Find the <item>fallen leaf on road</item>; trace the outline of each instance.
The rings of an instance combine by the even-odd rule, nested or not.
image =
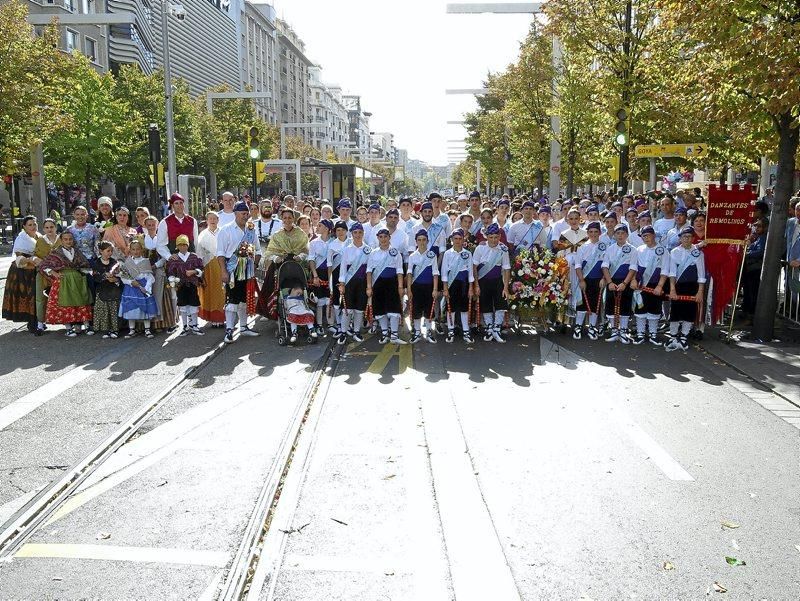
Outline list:
[[[799,553],[800,551],[800,545],[795,545],[795,547],[798,551]]]
[[[111,533],[105,532],[99,532],[96,536],[97,541],[98,540],[103,540],[110,539],[111,537]]]
[[[663,569],[666,570],[674,570],[674,566],[671,562],[667,561],[666,560],[663,564]]]
[[[389,480],[395,477],[395,474],[391,474],[383,478],[383,480]]]
[[[385,572],[383,573],[387,576],[392,576],[396,573],[394,572]]]
[[[341,524],[342,525],[348,526],[349,524],[343,521],[331,517],[330,519],[337,523]]]
[[[746,563],[737,559],[733,557],[727,556],[725,556],[725,560],[729,565],[734,566],[744,566],[747,564]]]
[[[715,592],[721,593],[725,593],[727,592],[727,588],[726,588],[717,582],[713,582],[715,583],[713,584]]]
[[[61,581],[64,579],[61,577],[53,577],[52,580],[55,581]]]
[[[729,521],[726,520],[721,522],[721,524],[723,528],[734,529],[738,528],[741,526],[739,524]]]
[[[157,484],[157,487],[161,487],[167,484],[168,482],[167,480],[163,480]]]

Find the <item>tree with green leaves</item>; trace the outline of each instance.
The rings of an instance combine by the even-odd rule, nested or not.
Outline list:
[[[777,179],[755,316],[753,336],[767,341],[773,337],[785,229],[800,141],[800,54],[792,42],[796,39],[800,22],[800,4],[783,0],[763,0],[757,3],[746,0],[708,0],[700,11],[690,0],[659,0],[664,26],[683,31],[682,50],[692,57],[691,82],[702,82],[698,88],[699,101],[709,108],[709,117],[719,116],[725,122],[738,119],[757,125],[765,120],[771,123],[773,131],[772,141],[777,151]],[[689,77],[683,79],[689,85]]]
[[[101,176],[117,177],[119,160],[128,142],[135,134],[135,125],[128,121],[129,106],[114,95],[114,77],[109,73],[99,75],[87,58],[76,53],[70,60],[72,64],[62,97],[63,110],[69,117],[70,125],[49,137],[44,144],[45,168],[48,179],[63,182],[81,182],[85,184],[88,196]]]
[[[34,35],[33,28],[26,24],[28,11],[25,3],[18,0],[11,0],[0,5],[0,62],[3,72],[0,78],[0,141],[0,168],[10,167],[15,162],[27,164],[31,147],[47,139],[51,135],[70,124],[70,114],[62,109],[65,86],[66,73],[71,63],[58,49],[59,32],[54,25],[44,28],[41,36]]]

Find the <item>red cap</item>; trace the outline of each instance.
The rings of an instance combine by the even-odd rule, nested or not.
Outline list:
[[[185,201],[184,197],[180,194],[176,192],[177,193],[174,193],[170,196],[169,201],[170,206],[176,201],[181,201],[185,203]]]

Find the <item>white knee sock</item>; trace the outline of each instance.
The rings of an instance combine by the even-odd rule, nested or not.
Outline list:
[[[584,324],[586,313],[586,311],[578,311],[576,312],[576,316],[575,325],[577,326],[581,326]]]
[[[646,331],[647,324],[647,320],[646,315],[636,315],[637,330],[638,335],[644,335]]]
[[[400,320],[401,314],[395,313],[388,314],[389,323],[389,327],[391,332],[397,334],[399,333]]]
[[[484,313],[482,314],[484,322],[484,324],[487,328],[492,326],[493,315],[494,314],[490,312],[488,313]]]
[[[325,307],[326,306],[319,303],[317,303],[316,308],[316,321],[317,325],[322,325],[323,321],[323,316]]]
[[[136,320],[133,320],[129,319],[128,322],[129,328],[131,332],[135,331],[136,327]]]
[[[292,334],[295,335],[296,335],[297,331],[297,325],[293,323],[290,323],[290,329]]]
[[[629,321],[629,317],[627,316],[620,316],[620,329],[624,330],[628,328]]]
[[[669,331],[671,336],[674,337],[678,334],[681,322],[674,321],[669,323]]]
[[[593,313],[589,313],[589,322],[590,326],[596,326],[597,324],[597,314]]]
[[[389,328],[389,319],[387,315],[382,315],[376,317],[382,332],[387,332]]]
[[[237,312],[238,308],[236,304],[225,304],[225,317],[226,329],[232,329],[236,326],[237,316]]]
[[[364,317],[364,311],[353,310],[353,328],[354,332],[359,333],[363,327]]]
[[[657,333],[659,323],[660,315],[651,313],[652,314],[647,314],[647,320],[649,328],[650,333],[654,335]]]
[[[681,332],[684,336],[689,334],[691,330],[693,323],[688,321],[681,321],[680,324],[681,328]]]
[[[505,310],[499,310],[494,312],[494,329],[498,330],[502,327],[504,322]]]
[[[423,318],[419,318],[414,320],[414,328],[417,333],[421,333],[422,330],[422,326]]]
[[[468,312],[461,312],[461,318],[462,328],[464,332],[468,332],[469,328],[469,321]]]
[[[239,303],[238,308],[238,314],[240,326],[242,328],[246,328],[248,319],[247,312],[247,307],[246,303]]]
[[[145,330],[151,329],[150,328],[151,322],[148,318],[148,320],[143,320],[143,326]]]

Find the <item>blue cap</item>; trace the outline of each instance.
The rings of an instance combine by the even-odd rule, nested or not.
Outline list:
[[[339,220],[341,221],[337,221],[334,227],[334,229],[341,229],[348,230],[348,226],[346,222]]]
[[[352,206],[349,198],[344,198],[339,201],[337,205],[337,209],[346,208],[352,208]]]
[[[469,196],[470,199],[475,198],[481,199],[480,198],[481,196],[479,191],[472,191]]]
[[[417,231],[415,235],[415,239],[421,236],[426,238],[427,239],[429,238],[427,230],[424,228],[422,228]]]
[[[450,236],[451,238],[454,236],[459,236],[463,238],[465,234],[464,230],[461,228],[457,228],[452,231]]]
[[[629,213],[634,212],[632,213],[638,214],[637,210],[632,206],[625,211],[626,216]]]
[[[249,212],[249,208],[246,202],[242,201],[238,201],[233,208],[234,212]]]
[[[403,203],[407,203],[413,205],[413,201],[411,197],[406,196],[399,199],[398,205],[402,205]]]
[[[614,208],[621,207],[623,206],[621,202],[617,201],[615,201],[611,206],[612,210]]]
[[[389,228],[382,227],[376,232],[376,236],[378,236],[383,234],[384,235],[390,236],[391,235],[388,229]]]
[[[330,231],[334,230],[334,226],[333,222],[329,219],[321,219],[319,223],[323,225]]]
[[[587,231],[590,229],[595,229],[599,231],[601,230],[601,224],[597,221],[591,221],[587,226]]]
[[[628,234],[628,229],[627,225],[623,224],[618,224],[614,229],[614,233],[618,232],[619,231],[624,231]]]
[[[682,236],[688,234],[694,236],[695,232],[695,230],[692,226],[688,225],[687,225],[680,229],[680,236]]]
[[[427,201],[425,202],[423,202],[420,209],[422,211],[427,209],[432,210],[433,210],[433,206],[431,202]]]
[[[586,212],[599,212],[598,206],[596,205],[590,205],[586,207]]]
[[[431,192],[428,197],[428,201],[432,201],[434,199],[439,198],[437,199],[442,199],[442,195],[437,192]]]
[[[612,210],[607,210],[603,215],[603,219],[605,220],[610,218],[616,220],[614,221],[618,221],[618,217],[616,213]]]
[[[377,204],[372,204],[368,207],[368,211],[372,211],[375,210],[380,212],[381,207]]]
[[[647,218],[651,218],[651,214],[650,214],[649,210],[645,210],[638,215],[638,219]]]
[[[647,234],[651,234],[655,235],[655,231],[653,227],[649,225],[642,227],[639,232],[640,236]]]
[[[676,209],[675,210],[675,214],[681,214],[686,215],[688,211],[687,210],[685,207],[680,207]]]
[[[534,202],[530,200],[526,201],[522,204],[522,209],[529,208],[535,209],[535,205],[536,206]]]
[[[359,231],[359,230],[363,232],[364,230],[363,225],[359,222],[357,222],[350,226],[350,232]]]
[[[498,207],[502,205],[509,206],[510,206],[510,201],[507,199],[502,199],[498,201],[497,204]]]
[[[499,234],[500,232],[500,228],[498,224],[494,223],[493,223],[486,227],[486,235]]]
[[[394,208],[387,210],[386,214],[387,218],[389,216],[395,215],[393,216],[399,216],[399,212],[398,209]]]
[[[552,214],[552,211],[549,205],[541,205],[539,209],[538,208],[538,213],[543,213]]]

